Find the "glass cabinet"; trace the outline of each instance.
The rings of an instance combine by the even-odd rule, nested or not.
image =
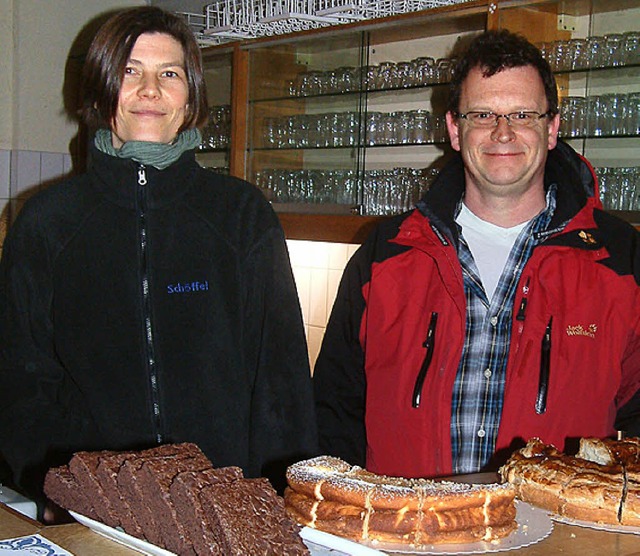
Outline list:
[[[523,6],[522,2],[501,2],[497,17],[498,26],[520,31],[540,47],[555,73],[559,88],[561,119],[560,136],[593,164],[599,179],[600,195],[606,209],[621,212],[622,216],[638,223],[637,212],[640,208],[640,2],[636,0],[574,0],[561,2],[554,1],[538,2]],[[536,35],[540,27],[530,23],[541,18],[547,20],[546,29],[555,24],[555,37]]]
[[[203,55],[204,73],[207,90],[209,109],[209,117],[208,122],[202,130],[203,140],[197,151],[197,160],[204,167],[220,173],[229,173],[231,138],[231,129],[232,119],[231,114],[232,84],[233,50],[228,48],[205,51]]]
[[[317,30],[241,42],[226,50],[216,47],[204,51],[208,85],[217,111],[211,114],[214,123],[229,117],[222,107],[233,104],[231,149],[215,138],[201,149],[207,165],[216,167],[235,159],[231,172],[256,184],[273,204],[290,238],[361,241],[378,218],[408,209],[429,186],[435,174],[451,154],[444,119],[452,61],[470,37],[488,28],[506,28],[523,34],[540,47],[556,73],[561,101],[561,136],[594,164],[600,180],[604,205],[636,223],[640,222],[638,155],[640,151],[639,99],[640,93],[640,0],[478,0],[434,9]]]
[[[330,214],[384,215],[398,213],[411,207],[428,186],[437,168],[449,151],[444,123],[447,84],[450,77],[452,48],[463,36],[484,30],[486,24],[486,5],[476,3],[470,7],[445,10],[391,21],[355,25],[293,39],[247,45],[249,60],[249,91],[247,177],[261,188],[279,212]]]

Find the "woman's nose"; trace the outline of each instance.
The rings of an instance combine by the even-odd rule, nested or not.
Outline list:
[[[147,75],[142,78],[138,94],[142,96],[155,98],[160,96],[160,89],[158,81],[156,77]]]

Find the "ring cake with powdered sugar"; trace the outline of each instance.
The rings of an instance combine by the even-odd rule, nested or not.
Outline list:
[[[417,546],[439,543],[463,543],[495,540],[506,536],[516,528],[515,516],[514,491],[509,485],[474,485],[451,482],[401,478],[374,474],[335,457],[322,456],[299,462],[289,467],[287,473],[288,487],[285,492],[285,504],[290,515],[303,525],[358,541],[401,543]]]

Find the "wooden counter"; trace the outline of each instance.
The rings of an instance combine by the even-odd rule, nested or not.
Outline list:
[[[61,547],[78,556],[140,556],[140,552],[128,548],[92,531],[79,523],[74,523],[52,526],[45,526],[38,522],[32,520],[1,503],[0,504],[0,539],[6,539],[35,534],[39,534]]]
[[[554,523],[554,529],[549,537],[532,546],[499,554],[516,554],[526,556],[546,556],[560,554],[587,556],[640,556],[640,536],[636,535],[600,531],[558,523]],[[44,526],[21,515],[0,503],[0,540],[37,533],[78,556],[134,556],[140,553],[110,540],[77,523],[53,526]]]

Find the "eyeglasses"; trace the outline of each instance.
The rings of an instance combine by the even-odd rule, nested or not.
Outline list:
[[[471,126],[488,128],[497,126],[499,118],[504,118],[511,127],[529,127],[541,119],[551,115],[550,111],[541,114],[535,111],[519,111],[506,114],[499,114],[489,111],[470,111],[463,114],[456,114],[459,118],[468,121]]]

